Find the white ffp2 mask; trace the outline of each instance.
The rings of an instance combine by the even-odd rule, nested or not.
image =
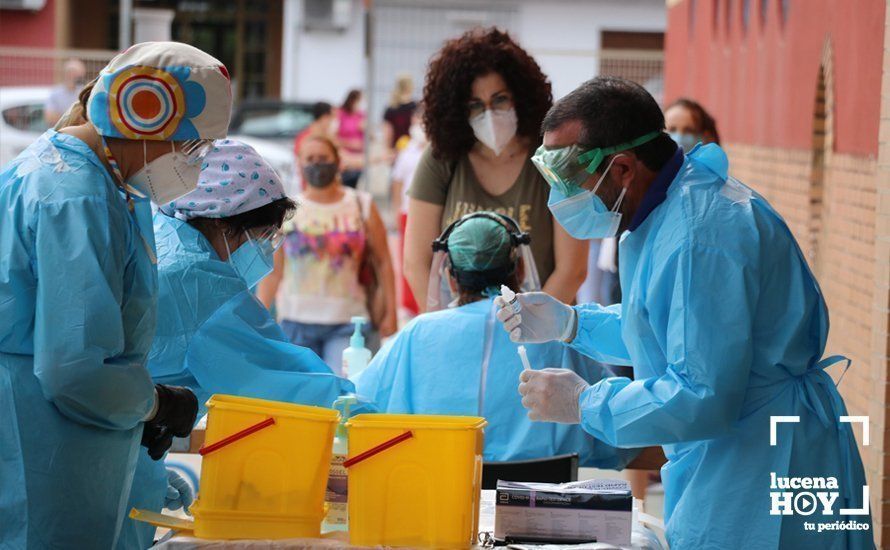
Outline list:
[[[149,196],[152,202],[158,205],[166,204],[173,201],[195,189],[197,186],[201,169],[201,162],[196,162],[192,157],[175,149],[175,145],[171,142],[171,152],[163,155],[146,164],[127,181],[128,185]],[[147,159],[146,141],[143,141],[144,153]]]
[[[505,146],[516,135],[518,123],[515,108],[506,110],[497,110],[487,109],[482,113],[470,119],[470,125],[476,138],[482,143],[494,151],[495,155],[499,156]]]

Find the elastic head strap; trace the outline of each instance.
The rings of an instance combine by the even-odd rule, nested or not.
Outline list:
[[[517,222],[512,218],[506,215],[494,212],[481,211],[466,215],[451,223],[432,244],[432,248],[434,252],[444,251],[447,252],[448,248],[447,242],[450,235],[457,227],[468,220],[475,218],[486,218],[497,222],[504,226],[507,230],[510,236],[511,243],[514,248],[520,245],[529,245],[531,240],[529,233],[521,231]]]
[[[105,157],[119,186],[123,187],[125,184],[125,180],[120,169],[119,164],[107,143],[104,136],[99,135]]]
[[[481,271],[461,271],[457,270],[452,266],[449,267],[449,271],[454,277],[459,285],[465,289],[475,292],[480,292],[491,285],[491,280],[505,280],[513,275],[516,271],[516,262],[510,264]]]
[[[592,149],[580,155],[577,160],[579,164],[587,164],[585,170],[592,175],[598,168],[606,156],[617,152],[629,150],[649,142],[662,134],[662,130],[656,130],[639,137],[631,141],[610,147]]]
[[[107,143],[104,136],[98,134],[103,148],[103,152],[112,171],[113,178],[118,187],[124,191],[129,211],[133,212],[135,207],[132,199],[132,195],[136,195],[140,198],[144,198],[144,196],[127,184],[123,176],[116,158]]]

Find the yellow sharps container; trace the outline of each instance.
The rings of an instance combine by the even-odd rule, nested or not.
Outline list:
[[[480,417],[424,415],[362,414],[352,418],[347,422],[350,460],[361,460],[348,468],[348,499],[350,542],[355,545],[373,546],[378,545],[435,548],[467,548],[475,542],[477,534],[483,455],[483,431],[486,421]],[[382,450],[362,460],[361,456],[382,446]]]
[[[339,418],[338,412],[331,409],[225,395],[214,395],[208,402],[208,418],[205,447],[200,451],[203,456],[199,497],[191,507],[195,519],[194,532],[197,537],[216,539],[275,539],[319,536],[324,510],[324,497],[332,451],[334,430]]]

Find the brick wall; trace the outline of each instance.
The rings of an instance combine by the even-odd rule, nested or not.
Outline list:
[[[879,432],[872,432],[872,444],[879,453],[879,458],[883,466],[881,501],[883,520],[882,536],[878,545],[890,546],[890,455],[887,451],[888,433],[888,402],[890,398],[890,386],[887,381],[890,368],[890,9],[886,9],[881,94],[881,116],[876,181],[874,238],[875,236],[874,257],[875,274],[873,282],[873,302],[871,314],[872,335],[871,339],[872,361],[878,371],[883,364],[882,376],[876,377],[876,392],[881,394],[874,402],[875,415],[882,415],[883,424]]]

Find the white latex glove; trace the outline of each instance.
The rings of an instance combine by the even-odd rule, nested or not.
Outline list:
[[[511,340],[515,342],[532,343],[543,343],[556,340],[565,341],[571,340],[574,335],[577,315],[574,309],[549,295],[543,292],[530,292],[516,295],[515,307],[500,296],[495,298],[495,303],[498,309],[496,314],[498,319],[510,335]]]
[[[528,411],[528,417],[532,420],[576,424],[580,423],[580,415],[579,398],[582,392],[589,387],[588,383],[573,371],[566,369],[547,368],[540,370],[524,370],[520,376],[519,392],[522,396],[522,404]]]

